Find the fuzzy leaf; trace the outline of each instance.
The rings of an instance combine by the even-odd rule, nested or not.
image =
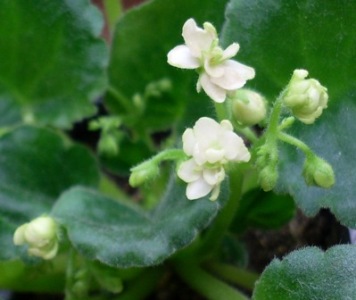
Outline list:
[[[292,252],[282,260],[275,259],[271,263],[265,270],[256,284],[253,296],[253,300],[313,300],[321,299],[325,300],[344,299],[354,299],[356,292],[355,276],[356,268],[356,247],[353,245],[340,245],[330,248],[326,253],[315,247],[311,247]]]
[[[330,0],[308,0],[303,2],[291,0],[271,0],[265,1],[259,0],[245,1],[231,0],[227,8],[227,20],[225,24],[222,39],[225,45],[237,40],[241,46],[240,60],[256,68],[256,79],[251,81],[252,86],[273,100],[288,82],[294,69],[302,68],[307,69],[312,77],[317,79],[328,88],[329,98],[329,107],[313,125],[305,125],[297,122],[290,132],[305,142],[318,154],[333,166],[336,177],[336,185],[328,190],[307,186],[301,174],[304,158],[302,154],[291,147],[282,145],[280,149],[280,177],[278,191],[292,195],[300,208],[308,215],[315,215],[321,207],[328,207],[344,225],[356,228],[356,201],[354,201],[356,175],[355,171],[356,163],[354,158],[355,148],[355,125],[354,118],[356,110],[356,51],[356,38],[354,13],[356,9],[356,2],[344,0],[337,2]]]
[[[90,259],[99,261],[114,267],[127,267],[156,265],[180,249],[188,245],[197,237],[198,233],[210,223],[216,215],[218,211],[227,199],[227,186],[225,181],[222,189],[219,201],[211,202],[207,197],[194,201],[189,201],[185,196],[185,185],[177,183],[173,178],[159,206],[150,213],[145,212],[139,208],[115,201],[91,190],[78,187],[70,190],[62,195],[53,209],[52,215],[62,223],[67,229],[69,239],[77,250],[84,256]]]
[[[98,182],[98,173],[95,161],[86,148],[78,145],[71,145],[69,141],[64,139],[52,131],[48,130],[29,127],[21,127],[0,137],[0,241],[2,246],[0,252],[0,260],[14,259],[20,254],[20,247],[13,246],[12,237],[15,229],[22,224],[45,213],[49,213],[54,202],[63,191],[74,185],[78,184],[95,187]]]
[[[50,124],[58,127],[69,128],[73,122],[95,113],[95,106],[89,102],[96,99],[103,91],[106,85],[105,69],[108,59],[108,55],[105,43],[98,38],[101,31],[103,21],[98,10],[91,5],[88,0],[70,1],[52,1],[40,0],[36,1],[2,0],[0,4],[0,65],[0,107],[4,116],[0,121],[0,125],[10,125],[20,122],[22,118],[27,122],[34,122],[42,124]]]

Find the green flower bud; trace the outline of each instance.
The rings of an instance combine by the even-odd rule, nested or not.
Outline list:
[[[323,87],[316,79],[305,79],[308,75],[308,71],[304,70],[295,70],[288,86],[286,90],[285,95],[283,99],[284,104],[292,111],[293,115],[297,118],[302,122],[306,124],[310,124],[314,123],[315,119],[319,117],[327,106],[328,99],[327,88]]]
[[[114,156],[118,154],[119,152],[119,147],[118,143],[119,139],[117,136],[112,133],[102,133],[98,145],[98,149],[99,153],[105,156]]]
[[[26,223],[17,228],[14,234],[13,241],[15,245],[21,245],[28,244],[28,253],[31,255],[40,257],[44,259],[52,259],[56,254],[58,250],[57,226],[54,220],[50,217],[43,216],[33,220],[29,223]]]
[[[303,171],[303,175],[307,184],[317,186],[324,188],[329,188],[333,186],[335,182],[335,177],[333,169],[329,163],[322,159],[316,156],[312,156],[307,158],[304,164]]]
[[[137,187],[150,180],[157,176],[159,173],[159,168],[158,164],[154,161],[153,160],[149,160],[131,169],[131,174],[129,178],[129,184],[133,187]]]
[[[278,171],[276,167],[272,165],[268,165],[262,169],[259,174],[259,178],[260,184],[263,190],[267,192],[267,191],[271,191],[275,186],[277,182],[278,178]]]
[[[230,96],[232,100],[232,111],[233,115],[238,122],[243,125],[248,126],[255,125],[262,121],[266,116],[266,102],[264,98],[258,93],[247,89],[239,89]]]

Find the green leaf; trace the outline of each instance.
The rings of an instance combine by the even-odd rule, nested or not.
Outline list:
[[[15,229],[20,225],[44,213],[49,213],[54,202],[63,191],[74,185],[78,184],[95,187],[98,183],[98,173],[96,162],[87,149],[81,146],[72,144],[67,140],[50,130],[28,127],[21,127],[0,137],[0,241],[2,246],[0,252],[0,260],[14,259],[20,254],[20,247],[13,246],[12,237]]]
[[[0,125],[5,126],[20,122],[22,117],[26,122],[34,122],[42,124],[49,124],[64,128],[69,128],[73,122],[93,114],[96,110],[94,105],[90,103],[103,93],[106,83],[105,69],[108,61],[108,52],[103,41],[99,39],[103,21],[99,11],[86,0],[70,1],[51,1],[41,0],[37,1],[4,0],[0,2],[0,66],[0,108],[5,117],[0,120]]]
[[[147,213],[137,207],[115,201],[89,189],[81,188],[74,188],[63,194],[53,208],[52,215],[66,227],[69,238],[75,248],[85,257],[92,260],[97,260],[113,267],[126,267],[156,265],[180,249],[186,246],[196,238],[199,232],[209,224],[227,199],[227,186],[226,181],[223,185],[219,201],[211,202],[207,197],[194,201],[189,201],[185,196],[185,184],[178,184],[173,177],[169,186],[159,206],[151,212]]]
[[[109,74],[110,86],[120,93],[109,93],[106,98],[110,111],[121,114],[125,113],[131,114],[137,109],[133,104],[132,99],[135,94],[143,94],[149,84],[155,83],[163,79],[169,79],[173,89],[155,97],[148,97],[144,116],[134,116],[135,121],[133,127],[140,131],[154,131],[171,128],[175,121],[180,120],[185,114],[192,124],[198,117],[207,112],[211,114],[210,99],[205,94],[197,95],[196,88],[197,74],[193,71],[176,69],[167,63],[167,54],[173,47],[184,43],[181,33],[184,22],[192,16],[201,25],[206,21],[210,21],[219,28],[222,23],[225,1],[217,0],[206,1],[194,0],[177,0],[173,1],[159,0],[153,0],[128,12],[118,21],[114,37]]]
[[[265,192],[260,189],[255,189],[243,196],[240,202],[239,207],[232,224],[232,229],[234,232],[241,233],[249,227],[268,229],[273,229],[281,227],[291,219],[295,212],[295,205],[292,198],[286,195],[277,195],[272,192]]]
[[[354,200],[356,175],[355,171],[356,163],[354,158],[355,148],[355,125],[354,118],[356,110],[356,51],[356,34],[355,30],[356,20],[353,13],[356,9],[356,2],[344,0],[337,2],[330,0],[285,1],[279,0],[261,0],[243,1],[231,0],[228,6],[222,40],[227,44],[237,40],[241,45],[241,61],[256,68],[257,77],[252,82],[252,86],[273,100],[288,82],[293,70],[299,68],[307,68],[311,77],[316,78],[328,88],[330,101],[328,108],[312,126],[296,124],[290,132],[305,142],[320,156],[329,162],[334,167],[336,178],[336,185],[329,190],[313,187],[307,187],[302,176],[303,155],[291,147],[284,145],[280,147],[280,177],[278,191],[292,195],[300,208],[308,215],[314,215],[322,207],[328,207],[344,225],[356,228],[356,204]]]
[[[326,253],[315,247],[311,247],[292,252],[281,261],[276,259],[266,268],[258,282],[256,284],[253,296],[253,300],[290,300],[321,299],[325,300],[346,299],[354,299],[356,294],[355,276],[356,268],[356,247],[352,245],[339,245],[329,249]]]

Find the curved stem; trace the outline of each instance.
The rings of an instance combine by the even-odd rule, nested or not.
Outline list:
[[[313,152],[305,143],[298,139],[286,133],[280,132],[278,134],[278,138],[282,141],[294,146],[300,149],[304,152],[307,157],[314,156]]]
[[[248,300],[248,298],[236,289],[221,281],[202,269],[196,264],[192,262],[186,260],[184,261],[177,261],[174,265],[175,269],[182,279],[191,287],[209,300]]]
[[[245,269],[238,268],[230,265],[218,263],[210,263],[206,265],[208,269],[212,272],[216,274],[223,279],[229,282],[240,286],[250,290],[251,292],[254,288],[255,282],[259,279],[259,274],[249,271]]]

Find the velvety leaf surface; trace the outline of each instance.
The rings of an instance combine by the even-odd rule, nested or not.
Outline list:
[[[139,130],[147,130],[152,131],[170,128],[174,121],[187,114],[190,122],[195,121],[196,117],[207,111],[212,112],[211,100],[204,94],[197,95],[196,88],[197,74],[191,70],[181,70],[169,65],[167,61],[167,53],[176,46],[184,43],[181,33],[184,22],[192,16],[201,27],[204,21],[211,21],[219,30],[223,21],[224,10],[226,1],[216,0],[207,1],[193,0],[178,0],[174,1],[154,0],[146,3],[130,11],[120,19],[117,25],[114,38],[109,73],[110,84],[126,98],[128,103],[132,105],[132,98],[136,93],[143,94],[148,85],[167,78],[173,87],[168,91],[156,97],[148,97],[146,104],[145,117],[137,119],[134,127]],[[123,103],[122,97],[114,97],[111,92],[106,99],[110,110],[116,113],[121,113],[127,109]]]
[[[189,201],[185,196],[185,185],[177,183],[173,178],[159,206],[150,213],[146,213],[137,207],[132,206],[112,200],[96,192],[83,188],[73,188],[62,195],[54,207],[52,213],[67,229],[69,239],[77,250],[84,256],[90,259],[97,260],[114,267],[148,266],[158,264],[177,251],[191,243],[198,233],[212,221],[221,206],[227,200],[227,188],[226,183],[223,185],[219,201],[213,202],[208,200],[208,197],[194,201]]]
[[[21,127],[11,132],[6,134],[0,138],[0,241],[1,247],[0,260],[12,259],[18,256],[20,247],[14,247],[12,240],[13,233],[18,226],[44,213],[49,213],[54,202],[58,197],[60,193],[73,185],[78,184],[95,187],[98,182],[98,173],[95,161],[86,148],[78,145],[72,145],[66,140],[52,131],[48,130],[29,127]]]
[[[259,280],[256,284],[253,296],[253,300],[317,300],[354,299],[356,294],[356,281],[355,277],[356,267],[356,247],[353,245],[341,245],[330,248],[326,253],[315,247],[311,247],[292,252],[282,260],[275,259],[265,270]]]
[[[355,169],[355,128],[354,122],[356,99],[356,46],[355,17],[356,5],[355,1],[309,0],[303,1],[259,0],[245,1],[231,0],[228,6],[222,40],[226,45],[237,40],[241,45],[241,60],[256,68],[257,78],[251,82],[253,86],[273,100],[288,82],[293,70],[299,68],[306,68],[312,77],[317,78],[329,91],[329,107],[313,125],[304,125],[298,123],[289,131],[303,140],[318,154],[333,166],[336,176],[336,184],[330,191],[314,187],[307,187],[301,175],[304,156],[291,147],[281,145],[280,158],[280,172],[279,191],[290,193],[306,214],[313,215],[322,207],[329,207],[342,223],[351,227],[356,227],[356,201],[354,200],[356,176]]]
[[[73,122],[95,113],[95,106],[89,102],[95,100],[103,91],[106,85],[105,69],[108,59],[107,49],[103,41],[99,39],[103,21],[98,10],[91,5],[88,0],[70,1],[48,1],[44,0],[34,1],[10,0],[1,0],[0,5],[0,67],[0,108],[4,116],[0,121],[0,125],[8,125],[20,122],[22,117],[27,121],[53,125],[68,128]]]

